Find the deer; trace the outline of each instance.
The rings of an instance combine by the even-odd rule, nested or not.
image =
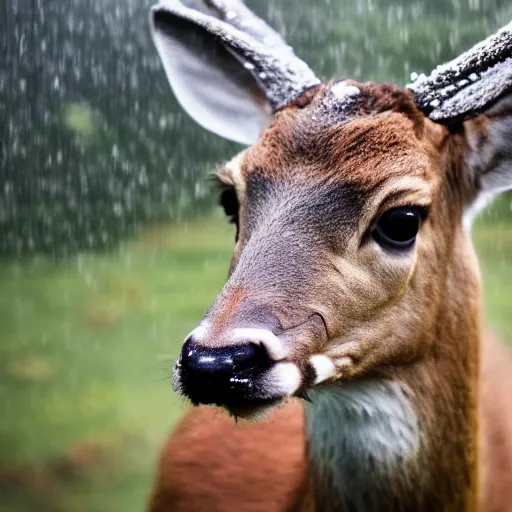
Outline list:
[[[342,79],[320,80],[272,28],[238,0],[165,0],[150,9],[151,34],[175,97],[192,119],[217,136],[245,145],[241,152],[216,169],[221,205],[236,228],[234,249],[226,283],[196,328],[186,338],[172,370],[172,389],[193,404],[164,444],[148,508],[149,512],[266,511],[512,511],[512,366],[507,350],[482,321],[481,276],[471,237],[472,219],[501,192],[512,188],[512,22],[429,75],[414,76],[406,87]]]

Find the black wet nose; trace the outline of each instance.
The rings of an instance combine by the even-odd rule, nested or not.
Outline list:
[[[183,390],[194,403],[210,403],[223,404],[233,401],[237,401],[253,387],[256,377],[269,367],[269,358],[264,346],[251,343],[216,348],[206,347],[198,344],[191,340],[187,340],[183,346],[179,363]]]
[[[216,348],[207,347],[196,344],[189,340],[185,342],[182,350],[181,363],[183,371],[199,374],[228,374],[232,375],[254,369],[266,363],[268,359],[265,350],[262,346],[252,343]]]

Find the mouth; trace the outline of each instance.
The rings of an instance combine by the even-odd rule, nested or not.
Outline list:
[[[173,367],[173,387],[176,392],[190,400],[193,405],[214,405],[222,407],[235,417],[250,419],[262,416],[266,412],[284,400],[300,393],[304,383],[304,378],[297,365],[287,361],[282,361],[275,363],[269,361],[267,366],[236,373],[215,373],[200,375],[189,375],[182,365],[180,357]]]

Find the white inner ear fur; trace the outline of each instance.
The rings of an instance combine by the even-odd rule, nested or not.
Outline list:
[[[487,133],[481,133],[476,130],[468,130],[467,140],[468,146],[468,153],[466,157],[466,170],[469,174],[471,182],[479,183],[479,189],[475,200],[467,206],[464,216],[464,227],[469,230],[475,217],[500,193],[512,188],[512,94],[500,101],[484,114],[489,117]]]
[[[177,99],[186,112],[199,124],[206,129],[226,139],[248,145],[254,143],[265,128],[269,125],[273,118],[272,110],[262,91],[256,85],[256,81],[242,63],[234,68],[235,57],[230,58],[225,62],[220,62],[219,57],[207,51],[208,45],[203,41],[198,41],[198,47],[193,49],[168,35],[165,31],[151,24],[154,41],[170,84]],[[214,48],[216,44],[214,37],[205,33],[205,38],[211,38],[211,47]]]

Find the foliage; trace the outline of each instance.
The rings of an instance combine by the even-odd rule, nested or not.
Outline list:
[[[40,252],[64,255],[86,248],[113,247],[123,237],[149,221],[183,218],[207,209],[214,200],[204,180],[213,164],[231,156],[238,148],[197,127],[180,109],[170,91],[149,36],[146,13],[153,0],[34,1],[17,0],[6,4],[7,16],[0,16],[0,50],[5,57],[0,63],[0,127],[0,257]],[[253,0],[247,3],[273,24],[321,76],[351,77],[363,80],[393,81],[405,85],[411,71],[427,71],[442,61],[449,59],[511,18],[512,10],[508,0],[414,0],[282,0],[270,3]]]

